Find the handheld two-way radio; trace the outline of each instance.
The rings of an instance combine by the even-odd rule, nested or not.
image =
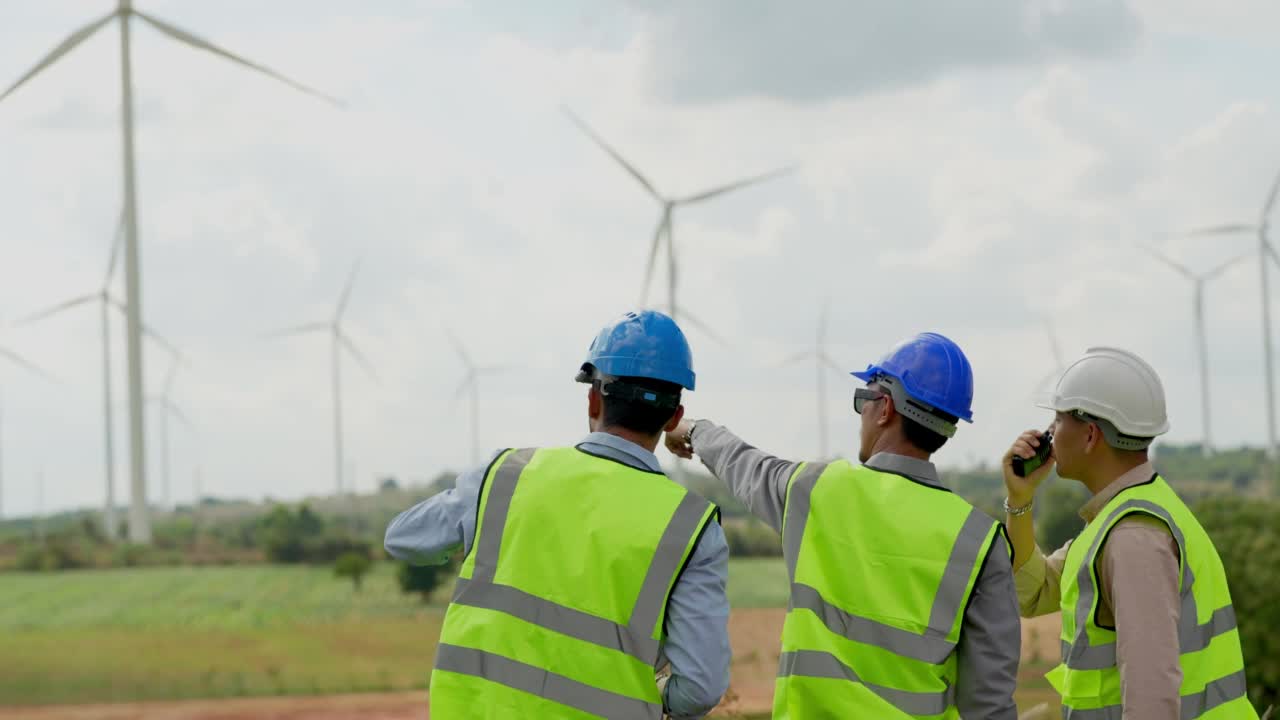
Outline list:
[[[1040,444],[1031,458],[1026,458],[1016,455],[1012,458],[1012,470],[1017,477],[1025,477],[1043,465],[1051,453],[1053,436],[1051,431],[1045,431],[1040,437]]]

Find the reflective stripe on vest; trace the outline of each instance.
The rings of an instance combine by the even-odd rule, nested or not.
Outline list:
[[[1140,514],[1157,517],[1168,528],[1178,545],[1181,571],[1178,633],[1180,656],[1186,682],[1186,657],[1208,650],[1215,639],[1237,629],[1235,612],[1223,585],[1225,604],[1215,609],[1204,623],[1199,622],[1199,608],[1196,596],[1196,577],[1190,559],[1186,534],[1170,509],[1150,499],[1138,497],[1121,501],[1082,533],[1093,533],[1075,572],[1076,596],[1073,607],[1068,607],[1068,596],[1064,585],[1063,611],[1069,612],[1074,624],[1073,637],[1068,639],[1065,625],[1061,642],[1063,663],[1050,675],[1057,674],[1064,689],[1063,717],[1079,720],[1119,720],[1124,712],[1118,698],[1102,699],[1105,705],[1091,708],[1072,707],[1070,673],[1118,673],[1115,641],[1099,642],[1089,636],[1090,629],[1114,632],[1094,625],[1094,612],[1098,602],[1098,593],[1093,568],[1100,550],[1111,529],[1127,514]],[[1237,654],[1230,662],[1234,667],[1219,667],[1216,672],[1195,666],[1210,678],[1201,689],[1181,696],[1181,716],[1186,720],[1198,717],[1224,704],[1244,697],[1246,693],[1243,659]],[[1167,492],[1177,498],[1161,478],[1154,476],[1151,482],[1120,492],[1155,492],[1157,498]],[[1198,687],[1199,677],[1193,677],[1191,686]],[[1158,482],[1152,489],[1140,489]],[[1212,584],[1207,592],[1212,596],[1214,592]],[[1069,553],[1068,566],[1073,554]]]
[[[923,716],[942,714],[954,703],[954,686],[942,693],[921,693],[905,691],[869,683],[861,679],[854,670],[829,653],[818,651],[801,650],[781,653],[778,677],[799,676],[835,679],[842,679],[861,684],[887,702],[908,714]]]
[[[805,537],[813,510],[813,497],[819,481],[834,464],[812,463],[801,466],[789,485],[784,514],[783,543],[791,591],[778,678],[810,678],[844,680],[856,684],[906,715],[955,717],[954,655],[959,636],[958,626],[977,574],[999,530],[994,520],[957,498],[927,505],[947,520],[945,538],[933,537],[930,542],[951,542],[944,565],[939,556],[947,546],[931,545],[927,557],[936,559],[939,575],[932,597],[922,597],[919,607],[901,616],[906,627],[886,623],[883,616],[856,615],[823,594],[823,573],[808,569],[798,578],[802,558],[818,548],[805,546]],[[850,716],[870,710],[870,706],[859,706],[855,694],[840,700],[826,698],[826,690],[782,680],[776,694],[775,717],[787,717],[788,712],[811,712],[817,702],[835,715]],[[821,628],[840,639],[888,653],[862,667],[862,661],[871,659],[851,644],[846,650],[813,632]],[[894,688],[883,684],[884,662],[899,666],[889,674],[903,678]],[[891,482],[901,482],[898,499],[914,497],[907,480],[894,477]],[[868,468],[852,469],[856,483],[860,472],[893,475]],[[918,491],[948,493],[942,487]],[[838,472],[830,480],[850,479]],[[831,529],[817,528],[818,536]],[[811,613],[820,626],[806,617]]]
[[[662,706],[596,688],[552,672],[489,652],[441,643],[437,649],[436,669],[478,677],[589,713],[613,719],[626,720],[658,720],[662,715]]]
[[[877,646],[902,656],[934,664],[942,663],[955,648],[955,643],[947,640],[956,617],[962,609],[973,568],[982,558],[993,521],[978,509],[971,509],[956,540],[932,604],[927,631],[919,634],[848,613],[826,601],[818,590],[795,581],[796,566],[809,513],[812,492],[817,480],[826,469],[826,464],[813,463],[805,466],[795,480],[787,506],[788,519],[784,534],[784,549],[791,587],[790,607],[808,609],[820,618],[831,632],[853,641]]]
[[[1196,718],[1226,703],[1244,696],[1246,691],[1245,671],[1242,670],[1207,684],[1204,691],[1190,695],[1182,696],[1180,717],[1185,718]],[[1122,720],[1123,710],[1122,705],[1111,705],[1106,707],[1086,709],[1076,709],[1064,707],[1062,713],[1063,720]]]
[[[667,603],[668,594],[694,539],[714,514],[714,507],[694,493],[684,492],[661,533],[638,590],[626,625],[543,598],[514,586],[494,581],[508,518],[519,481],[537,450],[516,450],[499,459],[482,492],[484,505],[477,531],[470,577],[458,577],[452,600],[453,605],[502,613],[547,631],[627,655],[649,667],[657,666],[661,645],[653,635]],[[548,669],[475,647],[464,647],[443,636],[437,651],[436,670],[479,678],[603,717],[659,720],[663,709],[660,704],[588,684]]]

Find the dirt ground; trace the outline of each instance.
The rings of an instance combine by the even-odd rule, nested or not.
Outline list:
[[[345,720],[358,717],[364,720],[427,720],[426,693],[419,691],[396,693],[307,697],[282,697],[10,708],[0,708],[0,720],[24,720]],[[780,609],[736,610],[729,621],[733,650],[733,678],[730,694],[719,714],[768,712],[772,703],[773,678],[777,665],[778,641],[785,611]],[[1059,618],[1056,614],[1023,622],[1022,655],[1024,664],[1040,667],[1056,662],[1058,655]]]

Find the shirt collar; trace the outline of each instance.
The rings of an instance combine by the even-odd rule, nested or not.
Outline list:
[[[906,476],[925,484],[940,488],[947,489],[941,480],[934,464],[930,461],[884,452],[878,452],[865,462],[865,466],[877,470]]]
[[[1148,481],[1155,473],[1153,466],[1150,462],[1144,462],[1123,474],[1100,491],[1081,507],[1078,515],[1088,523],[1092,521],[1104,507],[1108,503],[1123,490]]]
[[[591,432],[579,444],[603,446],[619,454],[634,460],[633,465],[655,472],[662,472],[660,464],[655,454],[636,444],[619,436],[604,432]]]

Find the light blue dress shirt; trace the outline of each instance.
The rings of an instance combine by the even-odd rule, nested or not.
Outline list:
[[[696,720],[714,708],[728,688],[731,656],[727,628],[729,605],[726,591],[729,550],[719,523],[709,523],[670,596],[666,618],[666,636],[662,654],[670,662],[672,674],[664,689],[664,707],[673,720]],[[390,523],[385,534],[385,547],[392,556],[418,565],[442,564],[460,548],[469,551],[474,539],[480,489],[488,466],[498,456],[497,452],[485,464],[458,475],[454,489],[444,491],[403,512]],[[662,472],[655,454],[629,441],[608,433],[592,432],[577,446],[587,452],[622,462],[634,468]]]

